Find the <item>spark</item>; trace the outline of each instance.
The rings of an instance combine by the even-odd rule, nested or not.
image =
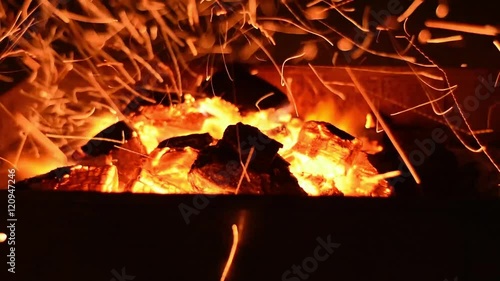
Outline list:
[[[338,56],[338,51],[336,51],[333,56],[332,59],[332,65],[335,66],[336,64],[336,63]]]
[[[409,18],[412,13],[425,1],[421,0],[414,0],[412,3],[403,14],[400,15],[397,19],[398,22],[402,22],[408,18]]]
[[[260,102],[261,102],[265,99],[269,97],[274,95],[276,93],[272,92],[268,94],[267,94],[260,98],[258,100],[255,104],[255,105],[258,109],[260,112],[261,110],[259,106]]]
[[[392,178],[397,177],[401,175],[401,171],[397,170],[396,171],[392,171],[384,173],[385,174],[380,174],[370,177],[366,177],[361,180],[365,183],[375,183],[388,178]]]
[[[0,156],[0,160],[1,160],[9,164],[17,170],[18,169],[16,165],[5,158],[4,158]]]
[[[406,112],[412,111],[420,107],[422,107],[429,104],[432,104],[440,100],[441,100],[452,93],[453,90],[450,90],[448,93],[442,96],[424,103],[414,106],[398,112],[390,114],[391,116],[395,116]],[[451,110],[454,108],[452,107],[449,108],[449,109],[438,115],[442,115],[446,114]]]
[[[187,11],[189,23],[191,27],[197,26],[199,23],[199,17],[197,7],[195,0],[189,0],[187,7]]]
[[[193,39],[189,38],[187,40],[186,38],[186,43],[188,46],[193,56],[197,56],[198,54],[198,52],[193,42]]]
[[[152,103],[156,103],[156,100],[153,99],[146,96],[142,95],[136,91],[123,81],[120,77],[116,76],[114,78],[115,82],[116,81],[135,96],[140,98],[144,100]]]
[[[476,135],[481,134],[487,134],[492,133],[495,131],[492,129],[484,129],[482,130],[475,130],[469,133],[469,135],[476,134]]]
[[[436,9],[435,14],[436,12],[436,16],[440,18],[444,18],[448,15],[449,11],[449,7],[447,3],[440,3]]]
[[[283,78],[283,73],[281,72],[279,67],[267,49],[263,46],[259,40],[250,34],[247,35],[261,48],[261,49],[266,55],[279,73],[281,78],[282,76]],[[288,83],[284,83],[287,91],[287,95],[290,99],[291,103],[293,104],[296,116],[299,117],[298,109],[290,87],[289,87]]]
[[[239,236],[238,229],[237,225],[233,224],[232,227],[233,238],[233,242],[230,253],[220,280],[221,281],[225,281],[228,273],[231,267],[234,257],[235,256],[239,241]]]
[[[334,9],[343,17],[355,26],[355,27],[364,32],[369,32],[371,31],[367,28],[359,24],[354,20],[343,12],[338,8],[335,6],[334,5]]]
[[[268,61],[264,59],[257,56],[257,55],[253,56],[259,61],[263,62],[267,62]]]
[[[229,79],[230,79],[230,81],[234,82],[234,80],[231,75],[228,68],[225,58],[224,51],[223,53],[224,48],[222,42],[221,43],[221,39],[219,36],[219,43],[222,54],[221,53],[222,57],[224,66]]]
[[[354,87],[354,84],[349,82],[332,81],[325,81],[325,84],[332,85],[345,86],[350,87]]]
[[[15,80],[11,77],[2,75],[1,73],[0,75],[0,81],[10,83],[14,81]]]
[[[107,24],[115,22],[119,22],[118,21],[117,19],[109,18],[95,18],[87,17],[69,12],[70,11],[62,11],[62,14],[63,12],[65,18],[71,20],[83,22],[97,24]]]
[[[123,115],[116,104],[101,86],[97,81],[94,76],[91,72],[87,72],[87,76],[89,79],[89,81],[94,87],[97,91],[106,101],[113,110],[120,118],[122,120],[128,125],[132,128],[133,127],[129,120]]]
[[[67,159],[63,152],[49,139],[33,124],[27,119],[22,115],[17,112],[14,116],[16,122],[24,131],[26,135],[30,134],[34,138],[44,147],[57,159],[64,163],[68,160]],[[4,106],[0,104],[2,107]]]
[[[463,40],[463,36],[459,35],[454,35],[456,36],[451,36],[447,37],[439,38],[428,39],[426,43],[445,43],[459,41]]]
[[[248,13],[249,17],[249,21],[252,26],[257,29],[258,27],[256,22],[257,16],[257,5],[256,0],[250,0],[248,1],[249,11]]]
[[[422,29],[419,33],[417,39],[418,37],[418,41],[423,44],[427,43],[432,37],[432,36],[431,32],[427,29]],[[406,39],[408,37],[402,37]],[[410,46],[412,45],[410,44],[409,44]]]
[[[311,2],[310,2],[305,6],[308,7],[308,8],[316,5],[324,1],[322,0],[315,0]]]
[[[177,76],[178,82],[179,95],[182,96],[183,92],[182,91],[182,82],[181,77],[180,70],[176,56],[176,55],[173,50],[169,39],[169,35],[175,37],[172,37],[174,41],[178,43],[182,48],[184,45],[183,43],[179,44],[179,40],[177,36],[174,35],[176,34],[171,34],[172,30],[168,27],[166,23],[158,12],[159,11],[151,11],[151,13],[157,22],[159,23],[161,32],[162,32],[162,37],[164,38],[167,48],[168,51],[171,57],[174,67]]]
[[[500,51],[500,41],[498,40],[494,40],[493,43],[498,50]]]
[[[290,24],[306,32],[314,35],[321,38],[331,45],[331,46],[335,46],[334,45],[327,37],[316,32],[303,27],[297,24],[290,20],[282,18],[270,17],[261,17],[261,20],[266,20],[284,22]]]
[[[115,145],[113,146],[117,149],[123,150],[127,152],[141,156],[147,158],[152,158],[149,155],[137,152],[130,149],[125,148],[120,146]]]
[[[365,89],[354,75],[351,69],[347,66],[346,70],[348,74],[358,90],[361,94],[369,106],[372,112],[384,130],[402,159],[409,170],[414,179],[417,184],[420,184],[421,181],[416,171],[412,165],[411,162],[402,149],[394,136],[380,114],[378,110],[368,96]]]
[[[138,54],[134,53],[130,53],[133,59],[135,60],[143,66],[161,83],[163,82],[163,79],[160,74],[156,71],[154,69],[151,65],[140,56]]]
[[[21,142],[18,149],[17,150],[16,157],[14,159],[14,163],[17,167],[17,164],[19,164],[19,159],[21,158],[21,154],[23,151],[25,143],[26,145],[26,141],[28,138],[28,134],[23,132],[21,132],[22,137]]]
[[[388,54],[383,52],[379,52],[371,50],[362,45],[358,44],[343,34],[321,21],[318,21],[321,23],[331,30],[344,38],[360,49],[371,54],[382,57],[390,58],[398,60],[406,61],[408,62],[415,63],[416,59],[413,57],[394,55],[396,54]]]
[[[95,107],[91,107],[93,108],[87,113],[79,114],[72,114],[67,118],[72,119],[76,119],[74,120],[82,119],[86,119],[91,117],[95,112],[96,108]]]
[[[132,23],[131,23],[129,18],[126,12],[124,11],[119,11],[118,14],[119,19],[120,17],[120,21],[130,33],[130,34],[138,43],[143,44],[144,42],[144,40],[139,33]]]
[[[486,148],[473,132],[471,127],[465,116],[463,111],[460,107],[456,97],[451,90],[451,95],[453,99],[455,105],[470,134],[479,147],[478,149],[474,149],[467,144],[463,138],[459,135],[454,126],[449,122],[448,118],[445,117],[446,124],[451,128],[452,132],[465,148],[472,152],[477,153],[483,152],[484,154],[496,169],[500,172],[500,168],[498,165],[486,149]],[[422,51],[418,47],[414,45],[415,50],[416,50],[430,62],[432,66],[436,68],[443,74],[445,82],[450,89],[451,86],[446,72],[440,67],[430,58]],[[435,103],[431,104],[433,110],[436,115],[439,115],[435,107]],[[409,65],[413,72],[415,71],[413,66]],[[424,91],[429,99],[430,98],[426,91]],[[393,40],[392,42],[394,45],[395,43]]]
[[[377,134],[382,132],[384,131],[383,129],[379,129],[379,124],[380,124],[378,120],[376,120],[376,123],[375,130]]]
[[[301,17],[297,15],[294,11],[288,4],[286,0],[281,0],[281,4],[283,4],[290,13],[298,22],[304,26],[307,26],[307,22],[306,24],[304,21],[302,21]]]
[[[407,53],[412,48],[415,37],[416,36],[412,36],[408,43],[407,47],[400,52],[403,55]]]
[[[294,56],[292,56],[284,60],[283,64],[282,62],[281,72],[284,74],[281,77],[281,86],[283,86],[285,85],[284,72],[284,67],[286,63],[287,62],[291,60],[300,58],[304,56],[305,54],[305,52],[302,53]]]
[[[142,38],[144,39],[145,43],[145,47],[147,51],[148,55],[149,58],[151,59],[155,57],[152,45],[152,39],[149,33],[145,30],[141,32]]]
[[[410,75],[414,76],[416,74],[433,80],[440,81],[444,81],[443,77],[436,75],[434,75],[428,72],[422,71],[415,71],[417,72],[409,71],[400,71],[394,70],[378,69],[374,69],[360,68],[350,67],[351,70],[354,70],[358,72],[373,72],[383,74],[381,73],[388,74],[406,75]],[[345,67],[342,68],[345,69]]]
[[[499,29],[493,26],[489,25],[483,25],[485,26],[462,23],[441,21],[435,20],[428,20],[424,22],[426,27],[432,28],[448,30],[481,35],[494,36],[498,35],[500,33]]]
[[[343,100],[347,99],[346,98],[345,95],[341,92],[331,87],[326,83],[325,82],[320,76],[314,68],[309,62],[308,65],[311,69],[312,71],[318,79],[325,87],[326,88],[331,92],[339,97]]]

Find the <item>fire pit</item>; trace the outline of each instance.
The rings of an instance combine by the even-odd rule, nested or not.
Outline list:
[[[458,16],[459,3],[422,1],[366,3],[362,1],[176,1],[65,1],[7,1],[0,3],[0,134],[1,175],[7,188],[0,193],[7,201],[7,229],[0,228],[0,248],[5,248],[7,271],[11,279],[84,280],[334,280],[498,280],[498,256],[500,232],[495,216],[499,210],[499,125],[495,107],[498,103],[498,66],[492,63],[499,55],[497,17],[480,8],[481,21]]]

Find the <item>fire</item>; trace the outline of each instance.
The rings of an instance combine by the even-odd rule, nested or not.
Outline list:
[[[155,149],[162,140],[178,136],[207,133],[216,139],[221,139],[226,128],[239,122],[259,128],[264,134],[284,145],[278,153],[290,163],[290,171],[297,179],[301,188],[310,196],[341,194],[351,196],[370,196],[381,182],[384,182],[384,176],[373,180],[373,173],[377,174],[376,169],[368,176],[364,175],[363,167],[358,167],[364,160],[365,154],[361,152],[363,144],[358,138],[352,141],[337,139],[336,145],[346,146],[341,150],[332,152],[333,143],[323,147],[313,147],[324,144],[317,142],[316,129],[321,140],[327,142],[336,137],[322,127],[309,128],[308,120],[292,117],[291,108],[269,109],[242,115],[236,106],[217,97],[192,100],[188,103],[169,107],[156,107],[144,110],[131,120],[150,156],[138,179],[132,188],[132,192],[173,193],[194,193],[187,178],[191,167],[197,156],[197,152],[189,147],[174,152],[169,148]],[[390,189],[386,182],[376,194],[385,196],[390,194]],[[203,193],[217,193],[216,189],[207,187]],[[374,146],[379,152],[381,148],[378,144],[369,143],[363,147]],[[186,126],[185,120],[192,120],[190,127]],[[385,177],[397,176],[391,174]]]
[[[391,192],[383,179],[390,175],[380,175],[368,167],[365,152],[382,150],[378,144],[359,138],[355,140],[337,138],[322,124],[308,121],[339,119],[339,113],[318,104],[311,114],[298,119],[292,115],[298,109],[290,94],[295,111],[291,108],[269,109],[242,115],[235,106],[217,97],[196,99],[188,96],[186,102],[172,106],[145,107],[136,115],[124,116],[118,105],[129,97],[142,96],[134,86],[154,86],[168,92],[186,93],[180,73],[188,70],[194,56],[218,55],[226,63],[225,56],[232,54],[247,58],[267,55],[269,60],[275,62],[267,51],[265,41],[275,45],[273,34],[284,30],[301,34],[308,33],[332,45],[337,38],[341,50],[347,51],[356,46],[351,39],[339,33],[336,39],[327,33],[317,33],[288,18],[270,18],[279,8],[250,0],[248,6],[216,1],[169,1],[165,3],[116,1],[108,5],[95,1],[78,1],[78,10],[67,5],[54,5],[46,2],[35,7],[30,6],[31,1],[25,1],[24,10],[0,18],[3,22],[9,17],[6,33],[1,36],[17,43],[4,56],[20,56],[33,72],[29,78],[33,87],[29,94],[43,101],[26,121],[18,116],[15,121],[56,158],[57,166],[75,164],[67,159],[60,147],[79,147],[68,135],[89,137],[106,122],[97,113],[111,112],[114,118],[125,120],[137,133],[133,140],[122,145],[118,143],[111,159],[75,159],[76,165],[60,184],[73,186],[72,180],[82,174],[92,175],[102,173],[105,179],[102,186],[91,190],[110,192],[198,193],[187,177],[199,151],[190,148],[176,149],[157,147],[162,141],[174,137],[208,133],[216,140],[221,140],[227,127],[241,122],[257,128],[266,135],[282,144],[278,154],[290,164],[288,168],[306,193],[313,196],[341,193],[347,195],[386,195]],[[298,58],[311,60],[319,53],[316,44],[306,44]],[[317,3],[310,6],[307,13],[309,20],[319,20],[328,16],[328,11],[314,7]],[[344,100],[346,95],[333,87],[329,87],[309,64],[311,69],[331,93]],[[253,177],[244,164],[247,159],[241,159],[240,167],[243,181],[250,181]],[[59,51],[57,42],[66,42],[74,47],[70,52]],[[338,120],[335,125],[349,132],[349,120]],[[205,76],[208,81],[213,73],[209,73],[210,56],[208,57]],[[367,52],[380,55],[363,44],[360,48]],[[358,27],[357,23],[335,8],[350,22]],[[322,141],[318,143],[313,133],[317,130]],[[78,81],[74,84],[61,82],[70,78]],[[267,9],[267,19],[261,15],[260,9]],[[202,192],[213,193],[219,192],[215,187]],[[38,12],[40,19],[25,17]],[[86,26],[96,24],[105,28],[93,29]],[[158,49],[167,50],[168,54],[157,55]],[[176,17],[165,16],[184,11]],[[251,28],[258,32],[247,32],[244,28]],[[237,50],[242,41],[247,46]],[[384,56],[402,59],[394,54]],[[325,144],[318,155],[316,149]],[[336,146],[349,148],[336,150]]]
[[[133,133],[121,132],[123,141],[113,141],[111,152],[105,155],[87,154],[82,147],[73,154],[74,167],[56,169],[48,174],[28,180],[30,185],[40,189],[173,194],[191,194],[195,193],[214,194],[237,194],[241,187],[242,193],[260,194],[286,191],[292,194],[300,193],[312,196],[335,195],[358,196],[389,196],[392,190],[385,179],[399,175],[395,173],[379,174],[367,159],[367,152],[382,149],[377,143],[365,142],[326,122],[292,117],[293,107],[274,108],[242,114],[236,106],[218,97],[197,99],[187,96],[186,102],[169,106],[144,106],[136,113],[128,117],[126,123],[132,125]],[[317,107],[318,112],[309,116],[318,117],[330,109]],[[231,153],[239,154],[239,162],[231,160]],[[261,168],[251,168],[252,161],[259,161]],[[250,147],[243,147],[247,137]],[[259,154],[259,160],[253,158],[255,153]],[[263,134],[256,137],[255,132]],[[251,153],[243,152],[248,148]],[[90,131],[98,131],[97,127]]]

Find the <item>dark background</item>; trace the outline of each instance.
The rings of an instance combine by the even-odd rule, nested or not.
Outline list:
[[[433,29],[429,28],[434,38],[446,37],[456,35],[462,35],[464,41],[437,44],[419,44],[415,37],[415,44],[431,59],[441,67],[459,67],[463,64],[473,68],[492,68],[497,69],[500,65],[500,52],[493,44],[494,39],[498,40],[500,36],[486,36],[445,30]],[[476,1],[449,1],[449,15],[443,19],[439,19],[435,13],[438,1],[424,1],[410,17],[407,23],[407,30],[409,34],[417,37],[420,31],[426,28],[424,22],[429,19],[480,25],[500,26],[499,6],[497,2],[484,0]],[[316,37],[311,36],[276,34],[276,47],[274,47],[273,57],[280,63],[290,56],[296,55],[304,39],[319,41],[320,51],[317,58],[311,64],[316,65],[331,65],[332,58],[336,48]],[[337,60],[337,65],[406,65],[406,62],[383,58],[368,54],[354,61],[345,61],[344,56],[340,53]],[[402,25],[400,24],[390,31],[380,31],[377,42],[372,42],[370,49],[387,52],[394,53],[394,43],[391,39],[395,36],[404,34]],[[368,1],[354,1],[348,5],[354,7],[356,11],[348,14],[360,24],[365,6],[370,5],[373,12],[380,13],[387,10],[387,1]],[[332,11],[325,22],[349,38],[353,38],[356,34],[356,28],[341,16]],[[411,51],[406,55],[415,55],[422,64],[429,62],[415,51]],[[289,11],[281,6],[280,14],[287,18],[291,17]],[[414,1],[400,0],[401,6],[406,8]],[[403,48],[407,46],[407,41],[400,39],[396,40]],[[317,30],[326,30],[325,26],[321,24],[316,24]],[[333,33],[330,38],[334,43],[339,36]],[[372,15],[369,20],[379,23]],[[307,1],[298,1],[302,4]]]

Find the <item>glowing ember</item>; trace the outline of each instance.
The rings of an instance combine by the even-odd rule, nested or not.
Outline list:
[[[95,166],[89,166],[75,165],[77,166],[60,168],[49,173],[27,180],[27,184],[33,189],[48,190],[75,191],[113,192],[123,192],[118,181],[118,174],[116,166],[111,165]]]

